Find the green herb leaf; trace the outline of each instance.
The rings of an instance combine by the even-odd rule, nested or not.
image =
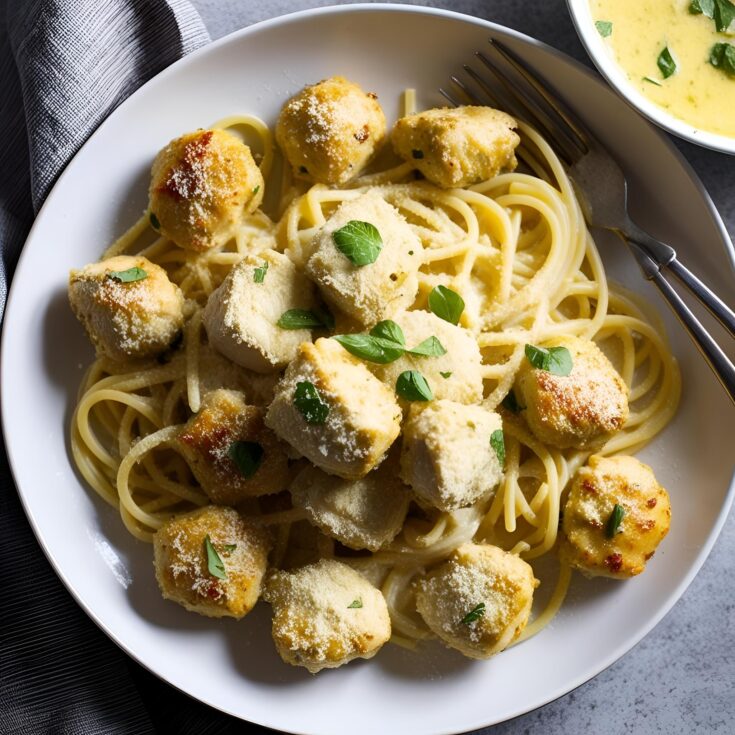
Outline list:
[[[433,400],[433,393],[425,378],[420,372],[413,370],[409,370],[400,374],[396,382],[396,391],[399,396],[410,401],[429,401]]]
[[[650,77],[646,76],[645,75],[642,79],[647,82],[655,85],[656,86],[662,87],[663,85],[658,81]]]
[[[719,69],[731,77],[735,77],[735,46],[728,43],[717,43],[712,47],[709,61],[712,66]]]
[[[440,285],[435,287],[430,293],[428,299],[428,304],[431,311],[437,316],[454,325],[458,324],[465,305],[464,301],[458,293],[444,286]]]
[[[379,232],[375,226],[368,222],[352,220],[332,234],[333,240],[338,250],[356,266],[363,266],[374,263],[377,259],[383,247],[383,242]]]
[[[346,335],[338,335],[334,337],[348,352],[361,359],[378,364],[387,364],[396,360],[404,354],[405,348],[396,342],[364,334],[350,334]]]
[[[441,343],[438,338],[434,336],[431,336],[415,347],[407,351],[411,354],[419,356],[437,357],[446,354],[447,351]]]
[[[563,347],[558,347],[544,348],[526,344],[525,349],[525,355],[534,368],[543,370],[559,376],[568,376],[571,372],[573,367],[571,354],[567,348]]]
[[[714,0],[714,11],[713,15],[717,31],[720,32],[727,32],[735,19],[735,5],[729,0]]]
[[[451,377],[452,373],[452,371],[440,371],[440,374],[442,378],[447,379]]]
[[[150,212],[149,216],[149,220],[152,227],[157,230],[160,230],[160,223],[155,213],[151,212]]]
[[[501,467],[504,467],[506,454],[503,431],[499,429],[495,431],[491,434],[490,441],[491,446],[496,454]]]
[[[484,602],[481,602],[474,608],[464,616],[460,622],[465,625],[468,625],[480,619],[485,615],[486,607]]]
[[[252,190],[252,194],[255,195],[259,192],[260,188],[260,185],[256,185]]]
[[[703,14],[709,18],[714,18],[714,8],[715,4],[714,0],[692,0],[689,6],[689,12],[692,14]]]
[[[208,570],[211,575],[219,579],[225,580],[227,576],[224,564],[213,545],[209,535],[206,535],[204,541],[204,545],[206,553]]]
[[[324,328],[328,330],[333,330],[335,326],[335,321],[334,317],[331,312],[324,308],[317,307],[312,311],[321,322]]]
[[[361,598],[356,598],[351,604],[347,606],[349,610],[350,609],[356,609],[361,608],[363,607],[363,603]]]
[[[418,149],[412,149],[412,157],[415,159],[419,160],[424,158],[424,154],[422,150]]]
[[[232,461],[236,464],[241,475],[245,478],[250,478],[256,473],[260,466],[262,461],[264,451],[262,446],[258,443],[246,441],[233,441],[228,448],[228,455]]]
[[[519,413],[523,408],[519,403],[512,388],[503,400],[502,399],[501,405],[508,410],[513,413]]]
[[[311,310],[301,309],[292,309],[283,313],[277,323],[280,328],[290,330],[317,328],[328,326],[325,322],[324,315],[320,315]]]
[[[674,74],[677,69],[677,65],[667,45],[660,53],[657,60],[657,64],[661,72],[664,79],[668,78]]]
[[[255,283],[263,283],[267,272],[269,267],[269,263],[264,260],[263,265],[254,269],[254,274],[253,278]]]
[[[608,21],[596,21],[595,25],[600,35],[604,38],[609,37],[612,33],[613,27],[613,23]]]
[[[616,503],[606,524],[605,530],[607,538],[612,539],[619,532],[619,528],[625,514],[625,509],[620,505]]]
[[[385,320],[377,323],[370,331],[370,335],[394,342],[398,345],[405,346],[405,336],[400,326],[395,322],[391,320]]]
[[[140,281],[148,277],[148,273],[144,269],[137,267],[133,267],[123,271],[111,271],[107,273],[107,277],[118,282],[124,283]]]
[[[309,381],[297,382],[293,402],[308,424],[324,424],[330,411],[329,404],[324,401],[316,387]]]

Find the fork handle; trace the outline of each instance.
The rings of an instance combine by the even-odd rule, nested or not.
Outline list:
[[[635,225],[631,228],[633,232],[628,239],[645,250],[652,259],[658,264],[659,268],[667,268],[705,307],[734,338],[735,336],[735,312],[700,279],[678,260],[676,252],[672,247],[655,239]]]
[[[649,278],[655,284],[695,343],[697,347],[734,403],[735,403],[735,367],[712,337],[665,278],[661,271],[651,259],[652,269],[646,271]]]

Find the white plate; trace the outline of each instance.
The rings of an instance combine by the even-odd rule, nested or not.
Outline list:
[[[577,579],[560,617],[543,634],[487,662],[474,662],[437,647],[419,656],[388,645],[376,658],[312,677],[279,661],[269,637],[268,608],[263,605],[242,622],[218,622],[193,615],[160,597],[154,580],[150,547],[129,537],[115,512],[93,497],[71,469],[66,434],[78,384],[93,353],[67,305],[66,281],[69,268],[97,259],[106,245],[137,217],[146,204],[146,182],[153,155],[168,139],[237,111],[250,111],[272,122],[284,100],[306,83],[340,73],[378,92],[389,117],[395,117],[403,88],[417,87],[422,105],[440,104],[436,88],[494,34],[547,74],[634,171],[633,200],[645,223],[670,241],[713,282],[728,277],[733,252],[722,225],[701,185],[671,146],[588,71],[539,42],[485,22],[442,11],[372,5],[310,11],[256,25],[214,43],[171,67],[136,93],[105,122],[73,160],[50,195],[30,235],[15,276],[5,323],[2,360],[3,425],[12,468],[27,512],[39,540],[60,577],[90,616],[128,653],[156,674],[194,697],[239,717],[293,733],[372,735],[377,732],[430,735],[465,731],[507,719],[546,703],[586,681],[623,654],[654,626],[686,588],[711,548],[730,502],[731,454],[725,451],[723,425],[733,425],[735,413],[683,333],[670,322],[675,352],[681,360],[685,390],[680,412],[668,430],[643,455],[671,492],[674,511],[672,531],[643,577],[623,583]],[[605,258],[614,275],[660,304],[627,254],[611,248]]]
[[[735,154],[735,137],[713,133],[696,127],[677,117],[653,102],[637,89],[631,82],[626,72],[619,64],[595,26],[589,0],[566,0],[570,13],[577,32],[590,57],[601,73],[626,101],[653,122],[669,132],[695,144],[726,153]],[[727,106],[727,102],[723,100],[723,109]]]

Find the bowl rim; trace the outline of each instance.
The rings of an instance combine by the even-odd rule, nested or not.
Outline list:
[[[594,26],[589,0],[566,0],[570,15],[579,38],[592,61],[600,73],[623,100],[650,121],[666,131],[693,144],[726,154],[735,155],[735,137],[712,133],[692,125],[671,114],[649,100],[631,84],[622,68],[607,51],[604,41]]]

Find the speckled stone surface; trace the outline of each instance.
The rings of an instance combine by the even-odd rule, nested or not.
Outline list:
[[[711,555],[687,592],[652,633],[614,665],[570,694],[534,712],[477,733],[497,735],[618,735],[623,733],[681,735],[700,733],[735,733],[735,586],[731,573],[735,560],[735,515],[731,514]],[[585,63],[591,65],[575,33],[564,0],[542,0],[533,4],[516,0],[448,0],[444,2],[409,3],[441,7],[491,20],[518,30],[546,42]],[[260,20],[311,7],[335,4],[336,0],[193,0],[214,39]],[[735,239],[735,159],[677,141],[678,145],[707,187],[731,234]]]

